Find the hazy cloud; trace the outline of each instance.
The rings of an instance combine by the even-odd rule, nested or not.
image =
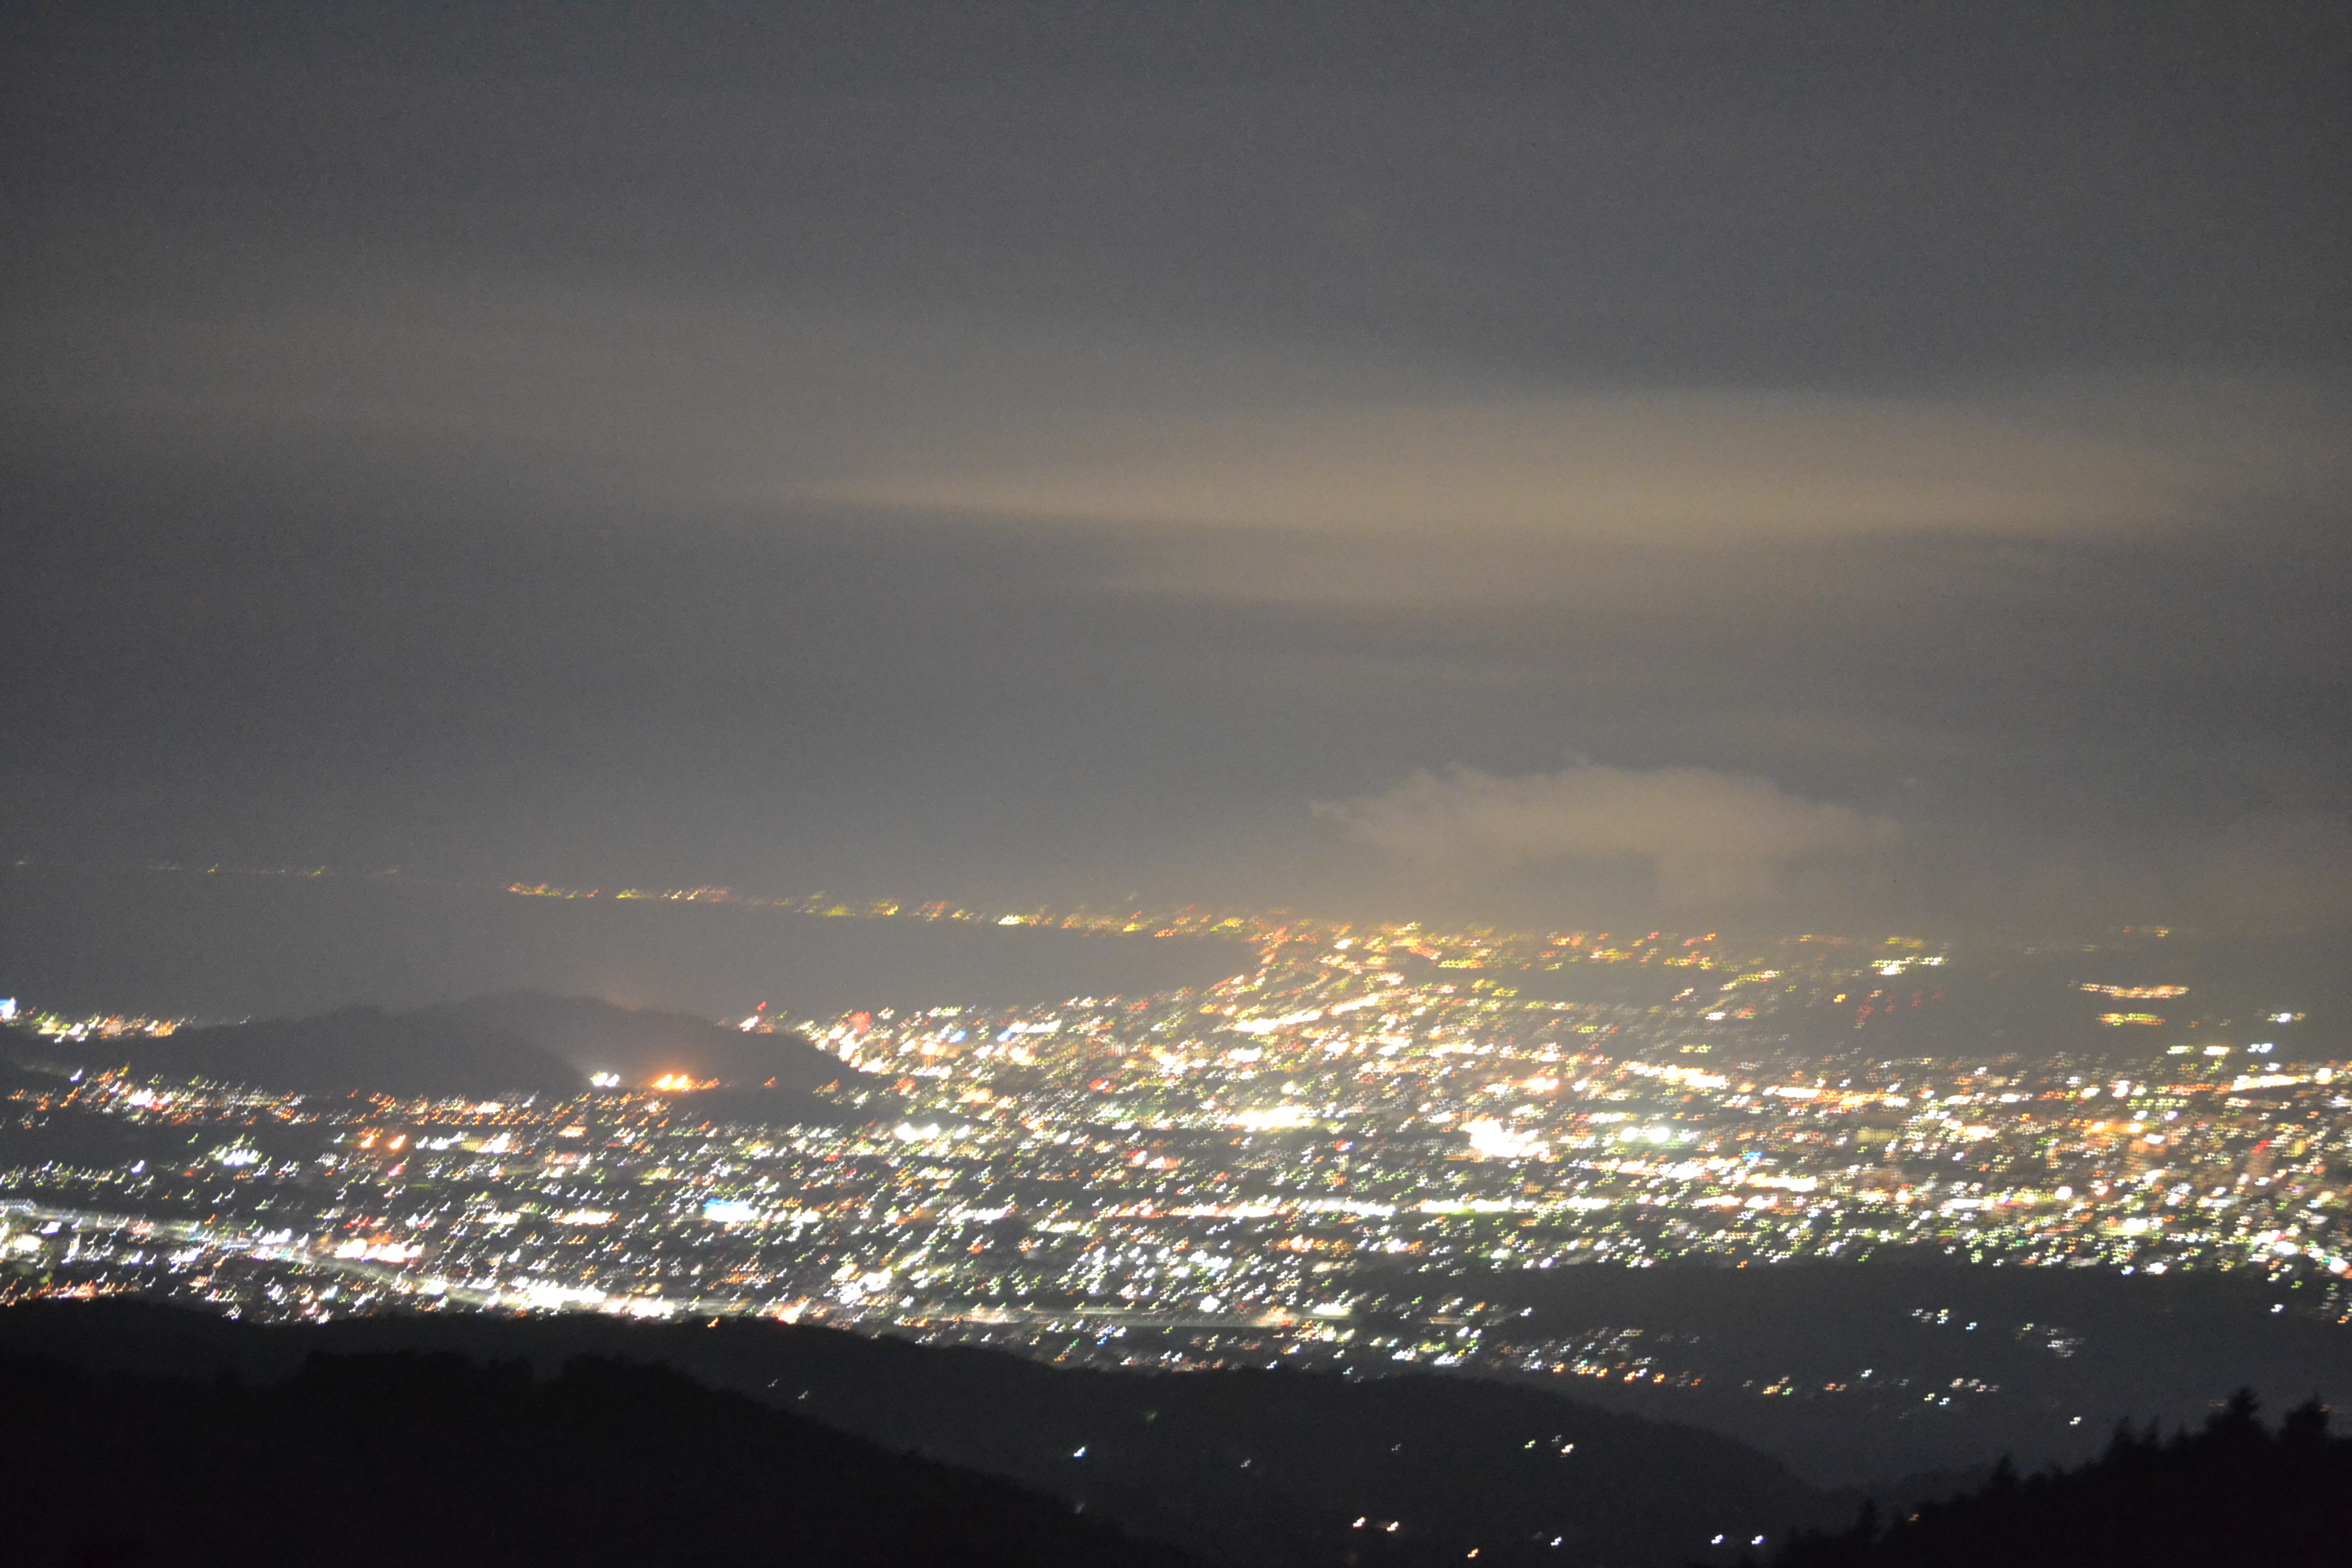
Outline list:
[[[2242,819],[2197,848],[2189,856],[2194,880],[2185,907],[2226,929],[2259,932],[2297,929],[2317,922],[2339,921],[2352,911],[2352,823],[2341,816],[2324,813],[2275,813]]]
[[[58,310],[12,325],[7,404],[89,431],[143,426],[152,447],[236,451],[270,439],[331,440],[381,460],[415,465],[461,452],[550,496],[620,495],[662,509],[788,511],[850,508],[1172,532],[1188,529],[1273,531],[1370,543],[1402,560],[1417,540],[1517,549],[1553,542],[1710,545],[1941,533],[2041,537],[2306,514],[2352,482],[2339,433],[2352,408],[2344,386],[2322,377],[2110,377],[2095,384],[2038,380],[1901,395],[1594,385],[1560,392],[1326,349],[1271,348],[1213,334],[1050,331],[959,314],[710,294],[666,299],[625,289],[427,275],[395,287],[359,271],[266,308],[160,309],[102,318]],[[1412,563],[1397,592],[1429,580],[1428,563]],[[1328,568],[1286,589],[1328,592]],[[1524,574],[1517,559],[1480,593]]]
[[[1138,896],[1416,911],[1450,866],[1461,914],[1618,912],[1762,888],[1751,919],[2090,922],[2328,909],[2352,764],[2352,447],[2344,18],[2302,8],[2045,7],[1871,26],[1556,7],[1194,9],[1138,27],[1126,11],[760,7],[720,27],[704,7],[570,15],[554,31],[504,12],[185,6],[11,10],[0,52],[0,420],[12,606],[1,643],[0,850],[730,882],[994,899]],[[1560,735],[1623,768],[1553,775]],[[1809,802],[1899,816],[1905,833],[1823,817]],[[1416,787],[1381,792],[1446,758],[1484,767]],[[1299,818],[1319,798],[1360,837]]]
[[[1643,860],[1654,866],[1659,900],[1685,909],[1748,903],[1771,893],[1777,875],[1801,858],[1867,851],[1894,844],[1899,832],[1893,821],[1789,795],[1761,777],[1696,768],[1666,768],[1646,773],[1582,763],[1554,773],[1503,777],[1460,766],[1437,774],[1422,770],[1386,793],[1317,807],[1359,840],[1440,874],[1453,876],[1550,862]]]
[[[1969,404],[1769,394],[1640,392],[1530,401],[1375,405],[1180,424],[1125,434],[1118,447],[1059,465],[896,475],[818,488],[820,498],[910,508],[1074,520],[1360,530],[1414,529],[1694,541],[1952,529],[2015,532],[2174,520],[2182,490],[2203,477],[2174,453],[2121,437],[2022,426]]]

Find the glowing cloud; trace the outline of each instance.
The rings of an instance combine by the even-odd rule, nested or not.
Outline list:
[[[1441,774],[1422,771],[1383,794],[1317,807],[1360,841],[1437,870],[1639,858],[1654,864],[1660,895],[1673,903],[1738,900],[1763,895],[1779,869],[1807,856],[1864,852],[1892,843],[1898,832],[1893,822],[1788,795],[1762,777],[1688,767],[1641,772],[1582,763],[1554,773],[1504,778],[1460,766]]]
[[[1375,531],[1423,529],[1687,541],[1736,537],[1790,538],[1946,529],[2024,533],[2171,519],[2184,479],[2178,463],[2143,442],[2011,419],[1991,406],[1793,394],[1629,393],[1534,401],[1399,405],[1274,413],[1242,420],[1174,420],[1148,436],[1095,432],[1087,451],[1052,462],[977,467],[815,487],[824,499],[910,508],[1070,520]]]

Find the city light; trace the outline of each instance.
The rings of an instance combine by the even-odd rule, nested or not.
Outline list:
[[[1442,1326],[1426,1284],[1558,1268],[1869,1257],[1926,1249],[1980,1263],[2149,1271],[2229,1268],[2310,1279],[2340,1295],[2352,1270],[2344,1182],[2352,1133],[2338,1064],[2284,1061],[2275,1039],[2164,1047],[2145,1076],[2068,1056],[1891,1054],[1866,1044],[1878,1014],[1937,1006],[1940,951],[1892,977],[1869,948],[1790,942],[1744,952],[1715,939],[1463,932],[1232,913],[1076,918],[1024,911],[1024,929],[1084,922],[1134,935],[1210,931],[1249,943],[1257,962],[1226,983],[1149,995],[1071,997],[1045,1006],[862,1009],[794,1026],[895,1098],[890,1116],[769,1127],[700,1114],[708,1080],[673,1070],[634,1091],[600,1071],[588,1096],[478,1100],[313,1098],[104,1070],[13,1092],[19,1119],[59,1127],[104,1122],[126,1141],[117,1164],[36,1163],[0,1169],[1,1297],[131,1289],[289,1319],[339,1316],[401,1302],[667,1317],[757,1314],[1014,1346],[1104,1364],[1218,1365],[1244,1344],[1306,1362],[1375,1356],[1382,1366],[1504,1366],[1570,1376],[1680,1376],[1629,1342],[1528,1338],[1491,1315]],[[134,1033],[167,1040],[177,1021],[33,1016],[42,1037],[79,1045]],[[1560,1000],[1648,972],[1669,1002]],[[1848,1032],[1866,1008],[1854,1047],[1806,1046],[1805,1021],[1830,1015]]]

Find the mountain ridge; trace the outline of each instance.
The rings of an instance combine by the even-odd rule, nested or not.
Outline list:
[[[12,1562],[206,1568],[227,1563],[290,1568],[325,1560],[387,1568],[418,1562],[629,1568],[643,1563],[770,1562],[819,1568],[1022,1566],[1025,1568],[1187,1568],[1189,1560],[1014,1485],[883,1447],[650,1364],[579,1356],[541,1380],[524,1364],[415,1352],[310,1355],[292,1375],[264,1384],[88,1369],[0,1350],[0,1471],[8,1480]]]
[[[992,1475],[1116,1521],[1131,1534],[1232,1566],[1459,1563],[1475,1548],[1482,1568],[1730,1562],[1758,1534],[1776,1542],[1792,1526],[1827,1529],[1851,1518],[1859,1497],[1806,1484],[1778,1460],[1717,1435],[1581,1405],[1537,1388],[1423,1373],[1367,1380],[1295,1371],[1112,1372],[1055,1367],[982,1347],[940,1346],[756,1320],[646,1325],[586,1315],[520,1319],[454,1313],[355,1318],[314,1326],[236,1322],[141,1302],[103,1300],[0,1310],[0,1352],[48,1355],[84,1370],[267,1382],[294,1376],[308,1354],[456,1353],[473,1363],[526,1362],[546,1376],[581,1355],[658,1365],[891,1448]]]

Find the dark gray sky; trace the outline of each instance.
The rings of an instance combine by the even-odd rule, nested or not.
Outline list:
[[[2338,5],[1417,6],[11,7],[0,14],[0,399],[5,399],[0,852],[96,865],[156,858],[999,900],[1249,900],[1352,912],[2021,931],[2135,921],[2268,930],[2352,910],[2352,24]]]

